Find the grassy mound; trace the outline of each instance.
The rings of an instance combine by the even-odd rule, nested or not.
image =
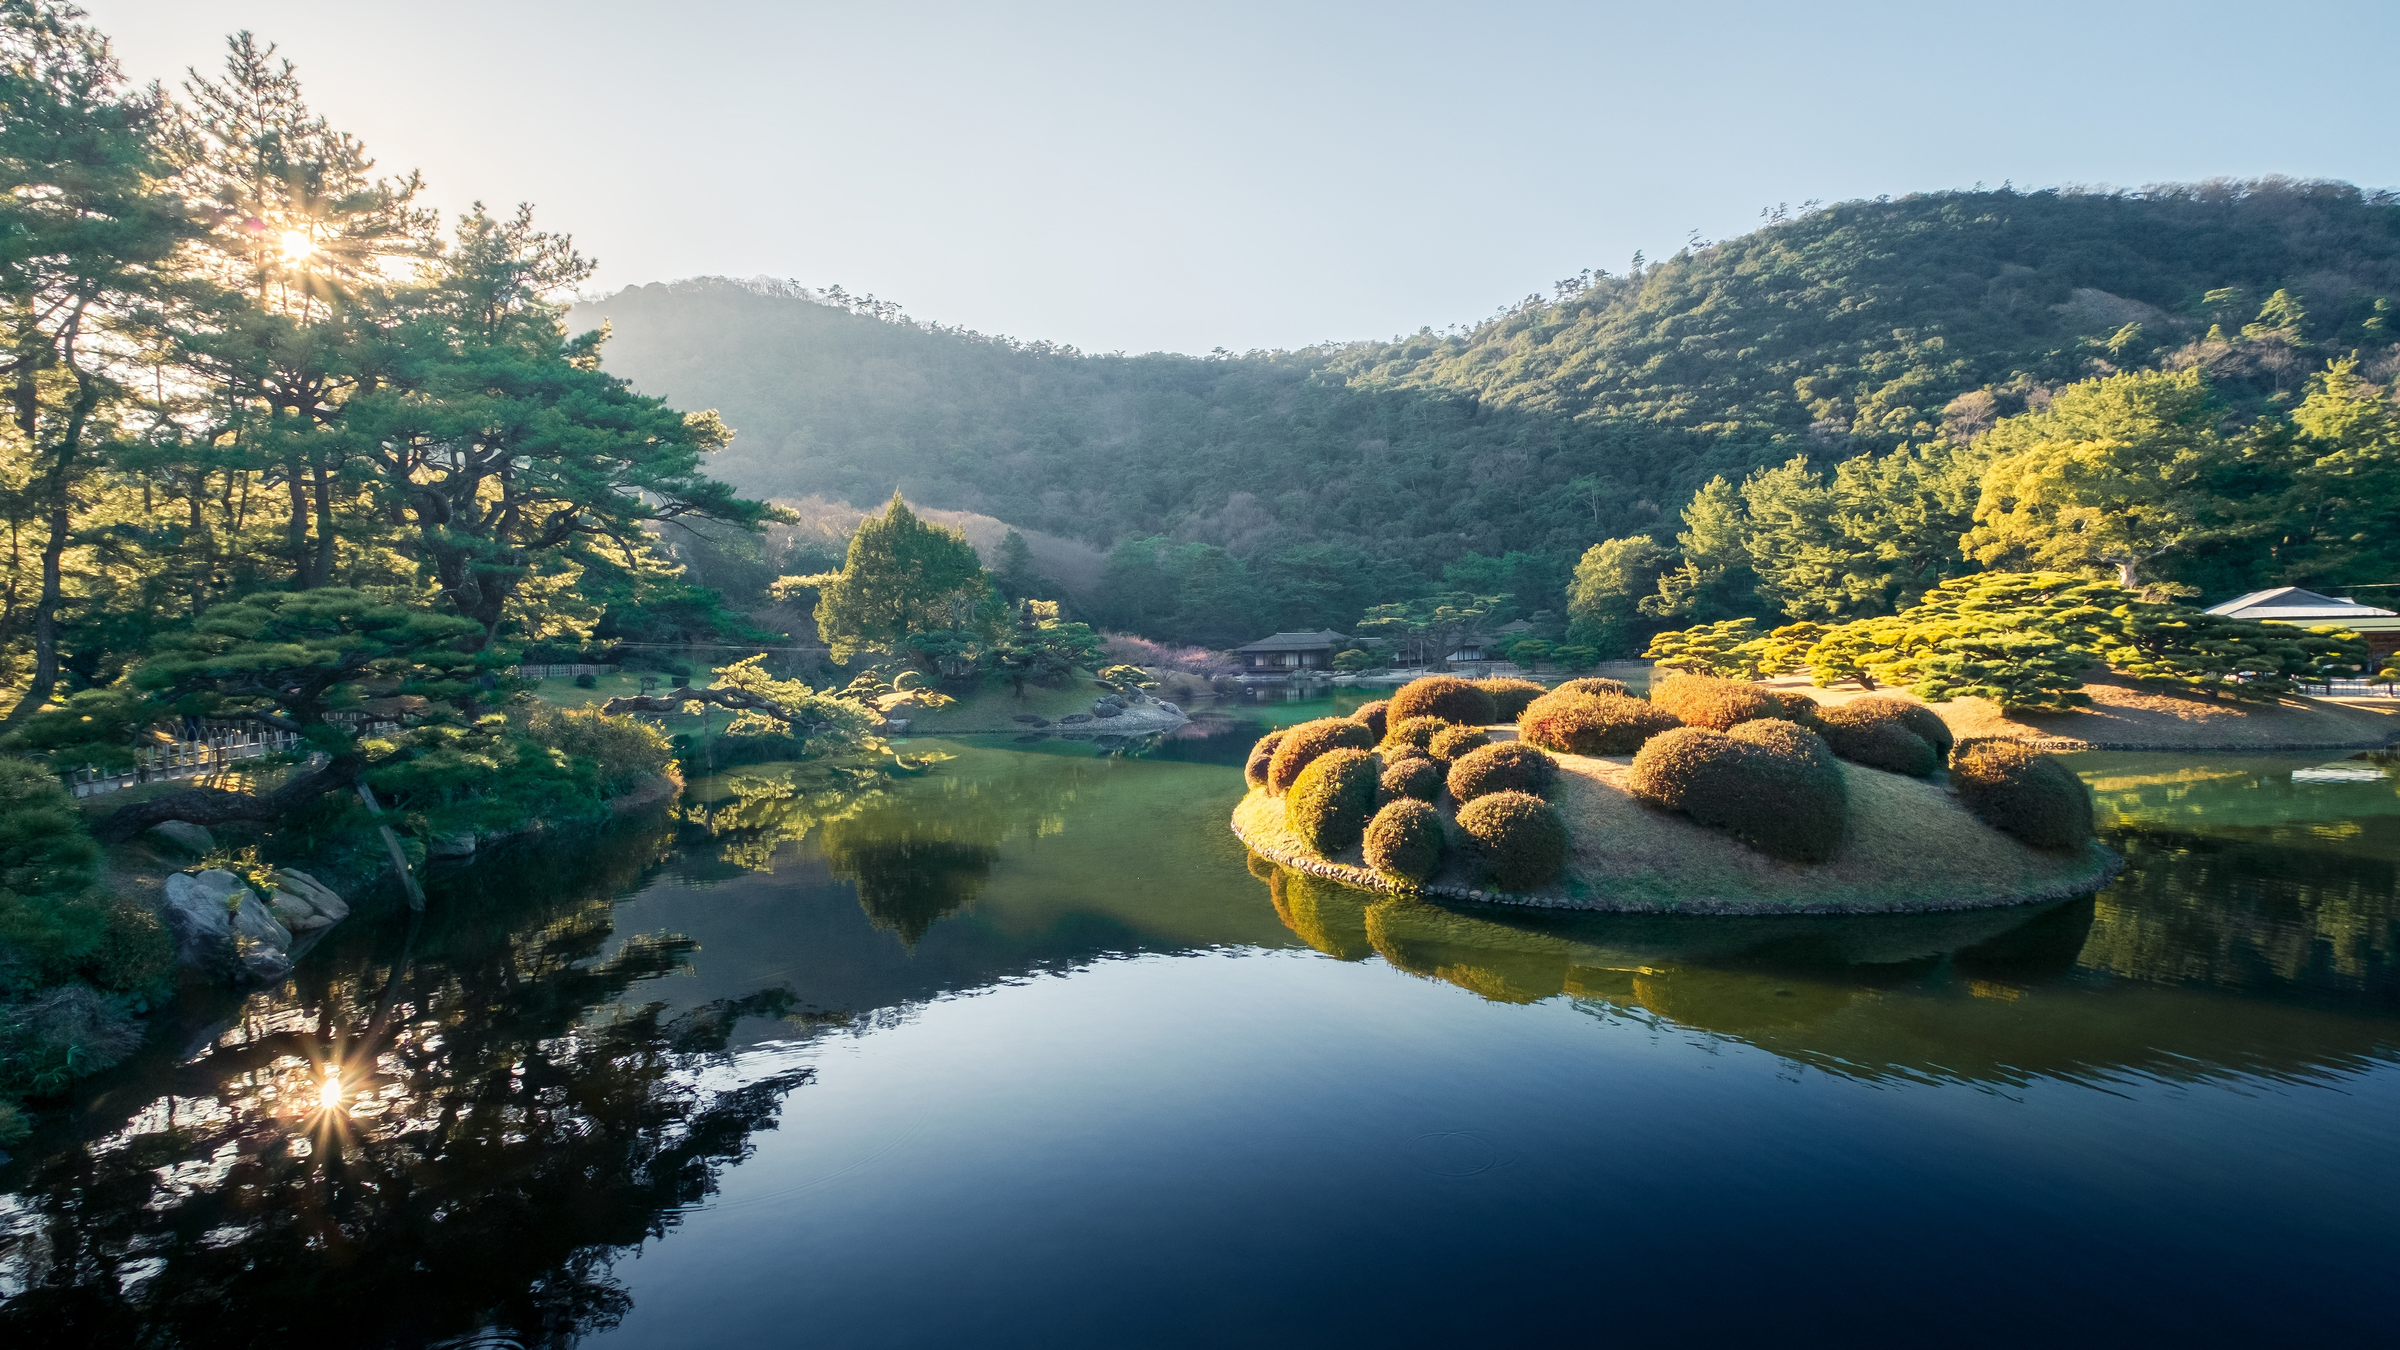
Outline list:
[[[1551,881],[1563,867],[1568,854],[1568,831],[1558,812],[1543,799],[1524,792],[1502,791],[1475,799],[1460,808],[1456,821],[1463,836],[1468,840],[1492,883],[1506,892],[1530,891]]]
[[[1247,758],[1245,766],[1245,778],[1251,788],[1266,786],[1272,757],[1286,735],[1284,730],[1279,729],[1268,733],[1255,742]]]
[[[1521,738],[1552,751],[1588,755],[1629,754],[1636,751],[1653,736],[1684,724],[1672,713],[1645,701],[1614,693],[1570,691],[1563,686],[1528,706],[1518,721]]]
[[[1491,696],[1472,682],[1455,676],[1428,676],[1410,682],[1397,690],[1389,701],[1388,717],[1401,722],[1420,717],[1433,717],[1464,725],[1484,725],[1499,720]]]
[[[1558,762],[1543,750],[1520,741],[1488,745],[1467,754],[1451,766],[1445,783],[1453,799],[1461,804],[1502,790],[1541,795],[1558,779]]]
[[[1316,853],[1330,856],[1357,845],[1367,824],[1377,809],[1378,762],[1367,750],[1341,746],[1316,757],[1300,773],[1287,794],[1287,811],[1292,830]]]
[[[1388,730],[1387,717],[1389,700],[1376,700],[1361,705],[1350,714],[1350,718],[1367,726],[1378,742],[1384,738]]]
[[[1363,840],[1365,861],[1377,871],[1410,882],[1421,882],[1438,872],[1445,847],[1445,828],[1441,816],[1432,806],[1413,797],[1400,797],[1379,809],[1366,829]]]
[[[1541,697],[1548,691],[1538,683],[1517,678],[1495,677],[1474,681],[1475,686],[1483,691],[1493,700],[1495,721],[1514,721],[1532,701]]]
[[[1796,710],[1775,692],[1755,684],[1709,676],[1677,674],[1655,681],[1650,692],[1650,701],[1688,725],[1723,732],[1744,722],[1766,719],[1791,719]]]
[[[1689,726],[1654,738],[1634,759],[1631,782],[1635,791],[1647,800],[1730,834],[1773,858],[1820,863],[1833,857],[1846,841],[1848,822],[1847,784],[1835,756],[1820,737],[1785,721],[1766,720],[1738,723],[1729,733]]]
[[[1430,753],[1430,744],[1436,736],[1461,724],[1444,719],[1432,717],[1416,717],[1392,722],[1380,745],[1387,752],[1402,748],[1412,749],[1421,753]]]
[[[1480,726],[1458,726],[1445,729],[1435,734],[1428,743],[1428,752],[1431,758],[1446,769],[1466,755],[1491,743],[1489,734]]]
[[[1367,726],[1346,718],[1325,718],[1299,724],[1288,729],[1269,762],[1266,784],[1268,790],[1279,793],[1289,791],[1302,772],[1321,755],[1338,748],[1371,749],[1376,741]]]
[[[1443,770],[1433,761],[1424,755],[1413,755],[1388,762],[1379,780],[1378,799],[1387,803],[1406,797],[1430,803],[1438,798],[1445,784]]]
[[[1906,713],[1921,710],[1915,705],[1888,698],[1866,698],[1824,708],[1818,713],[1819,732],[1838,757],[1889,772],[1921,778],[1942,766],[1943,754],[1915,729]]]
[[[2095,832],[2091,794],[2082,781],[2053,756],[2007,741],[1979,740],[1958,747],[1949,776],[1963,803],[1994,828],[2007,832],[2036,847],[2056,851],[2077,850],[2092,840]]]

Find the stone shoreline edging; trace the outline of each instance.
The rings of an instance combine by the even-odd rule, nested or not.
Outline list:
[[[2052,902],[2094,893],[2116,877],[2126,864],[2122,856],[2097,843],[2088,846],[2102,858],[2096,872],[2076,881],[2008,897],[1859,904],[1783,904],[1698,898],[1672,903],[1608,900],[1561,900],[1443,885],[1420,885],[1403,882],[1366,868],[1336,863],[1262,842],[1243,830],[1238,809],[1229,828],[1251,851],[1273,863],[1362,889],[1522,908],[1576,912],[1761,916],[1812,916],[1929,913],[2001,908]]]
[[[2125,752],[2221,754],[2282,754],[2391,749],[2400,738],[2332,743],[2280,743],[2241,746],[2220,744],[2200,746],[2184,744],[2152,744],[2121,742],[2103,742],[2056,738],[1983,738],[2002,739],[2046,753]]]

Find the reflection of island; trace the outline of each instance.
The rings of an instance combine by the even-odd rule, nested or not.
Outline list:
[[[2079,1078],[2139,1072],[2181,1077],[2227,1072],[2314,1073],[2400,1049],[2393,944],[2400,931],[2400,888],[2391,863],[2336,855],[2305,858],[2252,842],[2123,836],[2133,867],[2101,896],[2028,910],[1815,918],[1566,914],[1455,905],[1355,889],[1253,858],[1278,917],[1312,948],[1351,961],[1372,952],[1396,968],[1507,1004],[1568,998],[1596,1016],[1737,1039],[1839,1075],[2014,1082],[2045,1074]]]
[[[538,878],[508,878],[408,940],[390,927],[310,966],[297,999],[257,995],[180,1066],[168,1050],[109,1075],[75,1121],[27,1142],[25,1169],[11,1180],[21,1209],[0,1236],[0,1272],[25,1290],[0,1309],[0,1338],[11,1344],[214,1344],[272,1334],[277,1340],[415,1344],[487,1329],[525,1345],[564,1345],[619,1321],[630,1301],[608,1272],[613,1257],[676,1223],[676,1210],[714,1192],[719,1167],[744,1155],[752,1132],[770,1126],[804,1070],[730,1087],[700,1081],[739,1018],[788,1015],[789,995],[775,990],[683,1011],[617,1002],[638,982],[676,969],[691,945],[674,937],[629,939],[611,956],[610,900],[510,901]],[[609,840],[549,893],[606,897],[620,892],[659,856],[657,838]],[[336,1066],[343,1109],[322,1110],[326,1066]]]

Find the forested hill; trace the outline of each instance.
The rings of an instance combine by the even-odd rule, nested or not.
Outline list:
[[[2368,374],[2391,375],[2386,315],[2400,290],[2400,204],[2344,185],[2270,181],[2119,193],[1958,192],[1836,204],[1619,275],[1580,276],[1460,334],[1231,357],[1089,355],[928,326],[872,306],[828,304],[791,289],[716,279],[639,287],[576,308],[577,325],[614,324],[606,366],[682,407],[718,407],[740,436],[714,469],[749,493],[877,501],[899,486],[911,497],[1105,545],[1148,533],[1213,543],[1250,558],[1314,542],[1430,575],[1456,555],[1523,550],[1566,560],[1596,540],[1640,530],[1672,535],[1675,510],[1699,483],[1807,453],[1823,461],[1978,426],[2044,398],[2050,387],[2114,369],[2203,363],[2230,407],[2259,407],[2290,393],[2328,356],[2360,349]],[[2277,343],[2211,342],[2257,325],[2271,300]]]

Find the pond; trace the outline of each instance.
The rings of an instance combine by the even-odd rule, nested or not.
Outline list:
[[[1202,1344],[1620,1335],[1943,1340],[2381,1338],[2400,1221],[2400,767],[2372,759],[2077,756],[2128,870],[2100,896],[2030,910],[1829,920],[1574,916],[1431,905],[1352,892],[1252,860],[1224,828],[1253,736],[1333,707],[1322,697],[1233,707],[1156,746],[999,738],[910,744],[943,760],[923,778],[870,780],[764,765],[694,783],[684,820],[449,878],[422,921],[370,903],[281,990],[191,1009],[0,1168],[0,1338],[11,1344],[237,1345],[320,1337],[361,1345]],[[328,1064],[343,1107],[322,1110]]]

